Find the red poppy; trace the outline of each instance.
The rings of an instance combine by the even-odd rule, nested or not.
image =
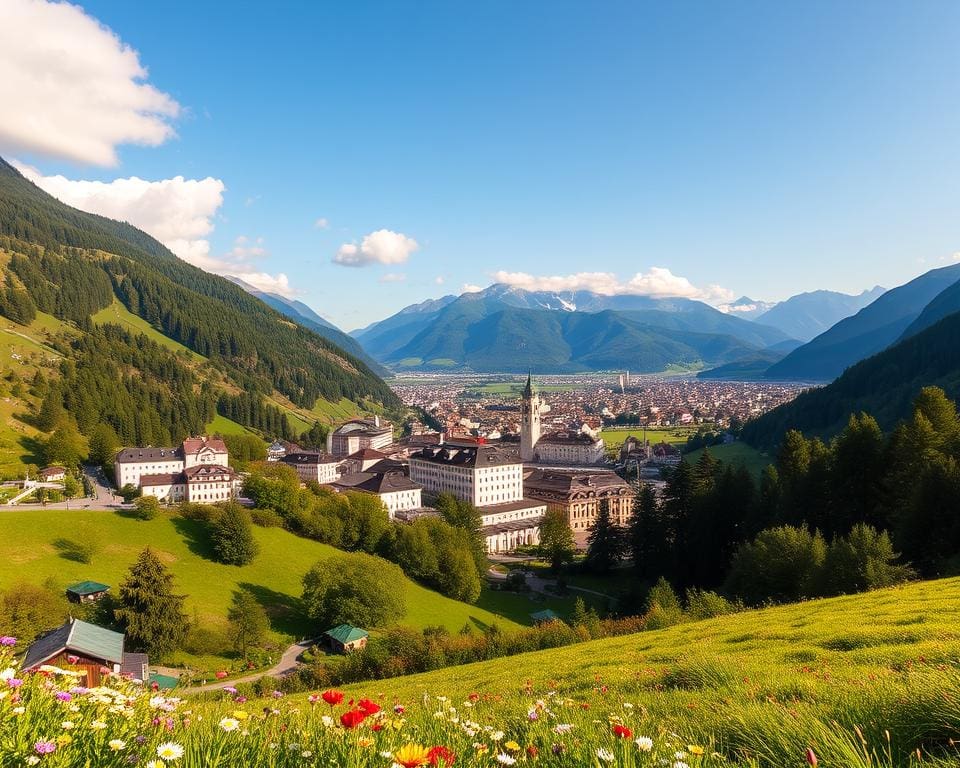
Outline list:
[[[357,704],[358,709],[368,716],[375,714],[381,710],[380,706],[374,702],[368,699],[361,699]]]
[[[539,753],[538,748],[534,745],[530,745],[526,747],[526,753],[528,757],[532,759],[536,759]]]
[[[223,679],[227,677],[228,676],[228,672],[222,670],[215,673],[215,677],[218,679]]]
[[[351,729],[355,728],[361,724],[366,717],[365,713],[359,710],[349,710],[341,715],[340,721],[344,728]]]
[[[381,722],[376,722],[371,726],[371,730],[376,732],[382,730],[383,726]]]
[[[323,700],[331,706],[339,705],[343,701],[344,695],[342,692],[335,690],[327,690],[322,693]]]
[[[612,728],[613,734],[619,738],[628,739],[632,738],[633,734],[632,730],[624,725],[618,724],[614,724]]]
[[[455,754],[448,748],[444,746],[433,746],[428,753],[428,758],[430,765],[441,766],[449,766],[454,764],[456,758]]]

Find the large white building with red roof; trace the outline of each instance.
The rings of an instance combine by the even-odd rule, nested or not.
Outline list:
[[[142,493],[170,502],[191,501],[210,503],[233,498],[239,478],[230,467],[227,447],[221,437],[189,437],[177,448],[154,447],[140,448],[125,448],[118,452],[115,459],[115,481],[118,489],[129,485],[140,489]]]

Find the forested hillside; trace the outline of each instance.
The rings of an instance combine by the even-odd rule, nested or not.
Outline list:
[[[956,342],[960,331],[960,313],[953,313],[930,327],[851,367],[830,385],[803,393],[794,400],[746,424],[742,434],[743,439],[757,447],[769,448],[777,446],[788,429],[796,429],[806,434],[827,437],[839,433],[852,413],[867,412],[873,415],[883,428],[890,428],[899,420],[909,416],[913,399],[924,386],[938,385],[953,399],[960,397],[960,345]]]
[[[312,331],[294,323],[226,279],[205,272],[182,261],[155,240],[132,226],[69,208],[27,181],[16,170],[0,159],[0,267],[4,273],[0,294],[0,312],[13,322],[28,326],[40,311],[65,322],[53,347],[64,356],[55,370],[38,378],[31,390],[49,413],[63,409],[87,437],[96,424],[110,424],[122,442],[167,442],[201,430],[217,409],[234,419],[245,418],[266,435],[296,436],[280,404],[287,403],[309,412],[322,399],[335,403],[344,400],[395,409],[399,404],[392,392],[363,362]],[[94,325],[90,316],[111,305],[116,297],[128,311],[195,355],[191,356],[114,326]],[[40,418],[39,429],[53,428],[54,422]],[[236,399],[242,395],[246,406],[236,408]]]

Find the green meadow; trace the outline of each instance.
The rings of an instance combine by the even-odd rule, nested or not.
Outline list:
[[[59,590],[73,582],[89,579],[117,586],[142,548],[148,545],[155,549],[175,577],[176,589],[187,595],[186,608],[191,617],[206,627],[226,627],[226,615],[234,590],[243,587],[251,590],[269,611],[274,637],[307,637],[316,631],[300,608],[301,578],[314,563],[341,552],[333,547],[298,537],[279,528],[253,528],[261,551],[250,565],[239,567],[213,562],[203,529],[200,523],[164,513],[152,521],[140,521],[114,511],[0,510],[0,587],[5,588],[20,582],[51,585]],[[404,590],[408,610],[401,624],[419,627],[442,625],[455,632],[468,623],[479,629],[495,623],[505,630],[516,628],[518,624],[483,608],[452,600],[406,579],[397,586]],[[93,543],[94,553],[89,563],[77,562],[74,554],[81,543]]]

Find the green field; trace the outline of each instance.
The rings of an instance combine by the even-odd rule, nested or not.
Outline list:
[[[728,444],[710,447],[709,451],[713,457],[731,465],[743,465],[758,479],[766,466],[774,461],[774,458],[765,453],[761,452],[742,442],[737,442]],[[696,463],[702,454],[704,449],[699,449],[686,455],[685,459],[691,463]]]
[[[94,323],[99,324],[111,323],[120,325],[133,333],[142,334],[159,344],[175,352],[181,352],[186,354],[195,361],[202,361],[207,359],[165,335],[161,331],[151,325],[147,321],[132,313],[119,301],[115,298],[109,306],[94,314],[91,318]]]
[[[520,716],[533,699],[545,697],[547,691],[589,702],[602,713],[629,701],[633,711],[625,713],[642,733],[675,731],[702,744],[712,744],[729,756],[738,749],[767,750],[771,757],[763,765],[801,767],[806,746],[817,746],[823,760],[833,721],[857,743],[852,726],[860,727],[872,748],[886,748],[885,728],[891,732],[891,750],[901,757],[891,761],[826,760],[820,765],[837,767],[907,765],[906,753],[922,744],[918,734],[937,734],[941,747],[960,736],[960,621],[955,617],[960,598],[960,578],[919,583],[863,594],[746,612],[654,631],[485,662],[372,684],[398,701],[417,701],[424,695],[443,694],[458,703],[471,692],[495,696],[501,721]],[[371,691],[370,683],[347,686],[348,696]],[[605,695],[598,695],[599,684],[610,687]]]
[[[256,435],[256,433],[246,427],[219,414],[218,414],[205,426],[205,432],[210,435],[217,434],[224,436],[231,435]]]
[[[525,381],[515,382],[496,382],[486,383],[469,386],[465,391],[471,394],[489,396],[498,395],[506,397],[514,397],[519,398],[525,386]],[[555,393],[575,391],[582,388],[583,384],[577,383],[561,385],[535,385],[535,391],[542,393]]]
[[[689,436],[696,434],[698,426],[683,426],[681,427],[649,428],[645,431],[641,428],[618,429],[608,428],[602,430],[601,437],[608,448],[619,448],[630,435],[642,440],[645,433],[647,440],[653,445],[663,442],[676,445],[685,445]]]
[[[0,585],[8,586],[25,580],[36,584],[53,583],[59,589],[75,581],[90,579],[117,586],[141,549],[148,545],[156,549],[175,577],[177,588],[188,595],[187,612],[205,626],[222,627],[233,591],[242,586],[251,589],[268,609],[275,632],[303,638],[315,630],[299,608],[302,575],[316,562],[340,552],[332,547],[295,536],[279,528],[253,528],[261,552],[251,565],[240,567],[223,565],[209,560],[209,548],[200,523],[164,514],[152,521],[139,521],[112,511],[0,511]],[[484,609],[449,599],[406,579],[400,585],[407,597],[407,614],[401,623],[413,626],[442,625],[455,632],[468,623],[481,627],[496,623],[507,630],[517,625]],[[68,559],[72,542],[97,541],[97,548],[89,565]]]

